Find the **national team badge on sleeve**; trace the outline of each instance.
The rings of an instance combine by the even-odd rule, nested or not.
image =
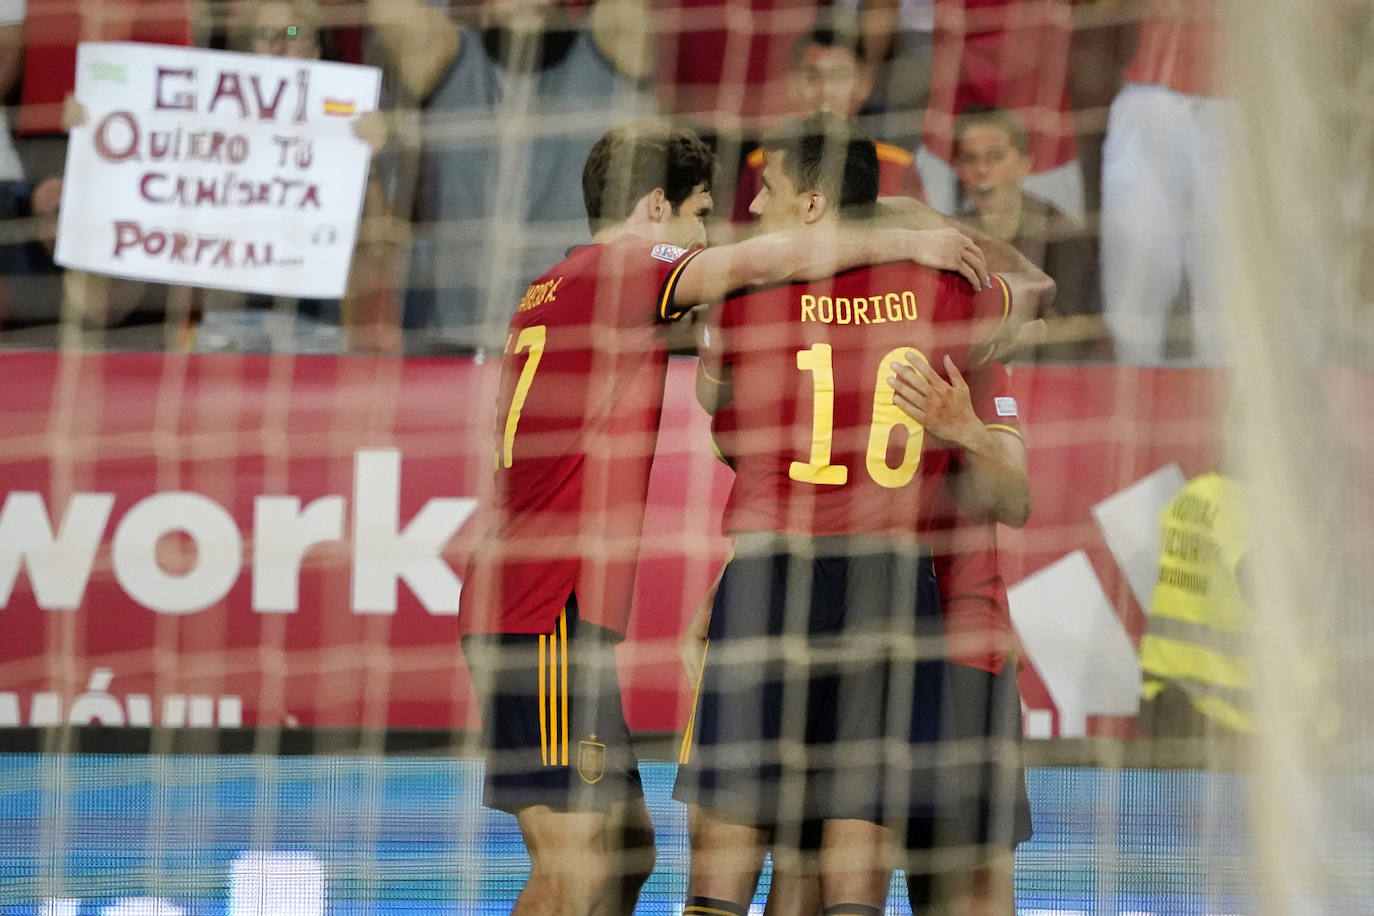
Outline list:
[[[1001,417],[1014,417],[1018,416],[1018,408],[1016,400],[1012,397],[1004,396],[994,398],[994,404],[997,415]]]
[[[669,263],[675,262],[679,259],[686,253],[687,249],[665,243],[656,245],[650,252],[651,257]]]
[[[577,769],[579,777],[586,783],[595,784],[603,778],[605,770],[606,747],[604,743],[596,741],[596,735],[592,734],[589,739],[584,739],[579,742]]]

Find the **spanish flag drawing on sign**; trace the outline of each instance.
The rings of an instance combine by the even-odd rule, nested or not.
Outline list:
[[[342,116],[350,116],[355,113],[356,105],[354,101],[328,98],[326,97],[323,102],[323,107],[325,115]]]

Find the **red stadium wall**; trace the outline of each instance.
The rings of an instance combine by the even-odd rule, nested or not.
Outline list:
[[[469,689],[456,639],[456,574],[468,518],[487,476],[487,367],[465,360],[34,352],[0,355],[6,421],[0,456],[0,726],[55,723],[451,727],[473,725]],[[1167,464],[1190,476],[1210,467],[1215,444],[1213,378],[1203,371],[1073,367],[1018,369],[1013,378],[1027,432],[1035,506],[1030,526],[1004,535],[1003,571],[1013,586],[1078,550],[1085,555],[1131,644],[1138,640],[1144,616],[1091,514],[1095,505]],[[715,527],[730,475],[711,455],[705,418],[691,400],[692,361],[674,361],[652,485],[649,533],[632,629],[622,656],[630,722],[638,730],[664,732],[682,727],[691,693],[678,663],[676,637],[705,594],[727,551]],[[1023,676],[1023,697],[1038,734],[1070,734],[1033,656]],[[1087,734],[1130,733],[1129,716],[1096,714],[1088,700]]]

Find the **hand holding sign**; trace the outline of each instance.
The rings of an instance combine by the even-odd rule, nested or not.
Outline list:
[[[373,67],[128,43],[86,43],[79,48],[76,98],[67,107],[73,124],[55,259],[65,267],[139,279],[279,295],[330,298],[341,297],[356,237],[371,146],[354,133],[358,113],[375,111],[381,75]]]

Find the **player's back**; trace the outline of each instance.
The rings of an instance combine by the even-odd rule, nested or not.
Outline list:
[[[733,401],[720,422],[730,426],[730,447],[737,460],[736,477],[723,523],[726,532],[773,531],[813,535],[855,534],[918,538],[926,521],[926,505],[949,461],[949,452],[928,442],[920,425],[896,407],[887,379],[893,375],[890,365],[916,350],[938,367],[947,353],[961,369],[968,365],[973,318],[1006,308],[1000,283],[985,303],[960,277],[907,264],[893,264],[850,271],[822,283],[788,285],[730,299],[720,315],[725,362],[732,376]]]
[[[618,490],[634,490],[633,481],[646,476],[656,430],[667,357],[664,341],[654,308],[659,278],[649,275],[640,283],[640,269],[632,262],[645,241],[636,239],[629,243],[581,246],[529,287],[512,319],[507,339],[498,405],[498,502],[509,514],[577,512],[581,508],[588,462],[615,461],[633,477],[621,480]]]
[[[636,236],[577,249],[529,287],[511,320],[503,359],[496,417],[496,485],[492,504],[485,508],[487,537],[469,560],[461,614],[468,632],[548,632],[549,620],[575,592],[582,619],[617,630],[624,630],[666,374],[667,352],[661,317],[669,317],[673,277],[691,253]]]

